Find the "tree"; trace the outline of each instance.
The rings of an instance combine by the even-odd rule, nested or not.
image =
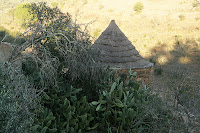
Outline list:
[[[35,23],[38,19],[37,20],[37,15],[31,7],[31,4],[27,3],[23,4],[22,4],[17,7],[16,8],[15,12],[14,13],[15,16],[20,25],[31,23]]]

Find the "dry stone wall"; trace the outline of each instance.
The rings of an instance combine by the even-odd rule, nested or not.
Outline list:
[[[132,72],[137,72],[137,75],[136,80],[139,81],[137,82],[141,84],[143,80],[147,86],[151,86],[152,85],[153,77],[153,67],[147,67],[149,68],[137,69],[132,69],[131,72],[134,73]],[[129,71],[131,70],[125,69],[123,70],[117,70],[116,73],[118,76],[123,75],[129,75]],[[128,80],[127,78],[126,82]]]

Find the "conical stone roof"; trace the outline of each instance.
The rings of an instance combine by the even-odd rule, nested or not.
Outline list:
[[[112,20],[109,25],[106,29],[99,37],[94,43],[92,46],[92,49],[95,49],[99,51],[99,53],[96,59],[100,64],[106,67],[109,66],[113,69],[130,69],[144,68],[153,66],[153,64],[145,60],[139,53],[128,39],[124,34],[119,28],[116,24],[114,20]]]

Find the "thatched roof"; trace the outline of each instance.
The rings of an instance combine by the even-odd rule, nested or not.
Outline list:
[[[119,28],[116,24],[114,20],[112,20],[109,25],[106,29],[94,43],[92,46],[92,49],[94,49],[98,50],[99,53],[97,58],[96,60],[102,65],[106,67],[109,66],[113,69],[128,69],[132,68],[133,69],[150,67],[154,65],[153,64],[145,60],[139,53],[128,39],[124,34]]]

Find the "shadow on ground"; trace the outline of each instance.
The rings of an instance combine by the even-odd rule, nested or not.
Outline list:
[[[199,85],[200,79],[200,46],[199,42],[193,39],[188,39],[182,40],[175,38],[173,48],[169,50],[166,44],[161,44],[155,47],[151,50],[152,54],[149,60],[155,64],[154,72],[154,76],[152,88],[154,92],[159,92],[162,97],[172,106],[173,106],[176,112],[180,112],[187,115],[188,121],[188,127],[197,130],[195,129],[200,126],[200,83]],[[178,122],[174,122],[175,126],[182,128]],[[181,115],[179,116],[183,119]]]
[[[13,43],[17,44],[21,44],[25,42],[26,41],[22,38],[14,39],[21,33],[16,32],[12,32],[8,30],[2,26],[0,26],[0,40],[1,42],[3,38],[8,34],[10,34],[2,41],[5,42]]]

